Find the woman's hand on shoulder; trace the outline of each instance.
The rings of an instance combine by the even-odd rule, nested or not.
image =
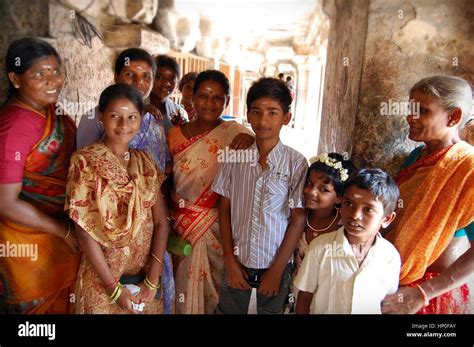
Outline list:
[[[145,104],[145,111],[153,115],[158,121],[162,121],[164,117],[163,118],[163,114],[159,111],[157,107],[151,104],[147,104],[146,106]]]
[[[230,145],[230,149],[239,150],[247,149],[249,147],[255,142],[255,137],[246,133],[238,133],[234,138],[231,144]]]

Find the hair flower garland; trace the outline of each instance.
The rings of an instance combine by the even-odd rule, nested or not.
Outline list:
[[[317,162],[320,162],[339,171],[339,174],[340,178],[343,182],[347,180],[349,176],[348,174],[348,170],[343,168],[342,163],[336,159],[329,157],[327,153],[321,153],[321,154],[315,157],[313,157],[309,160],[311,165]]]

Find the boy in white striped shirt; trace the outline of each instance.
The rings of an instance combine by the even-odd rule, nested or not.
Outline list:
[[[221,195],[218,209],[220,230],[224,252],[225,273],[221,285],[219,302],[216,312],[230,314],[244,314],[248,312],[252,286],[257,289],[257,313],[262,314],[279,314],[283,312],[291,278],[291,264],[292,256],[304,226],[303,191],[307,170],[307,162],[303,155],[291,148],[282,144],[279,137],[282,126],[288,124],[291,118],[290,107],[292,101],[290,92],[284,82],[271,78],[262,78],[253,84],[247,94],[247,117],[256,135],[256,142],[246,150],[256,152],[251,156],[239,156],[257,158],[258,162],[222,162],[211,189]]]

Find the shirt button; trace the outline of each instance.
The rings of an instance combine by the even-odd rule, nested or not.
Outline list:
[[[260,221],[259,220],[258,217],[255,217],[254,220],[256,222]]]

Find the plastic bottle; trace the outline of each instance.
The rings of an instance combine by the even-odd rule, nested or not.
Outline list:
[[[180,256],[189,256],[192,252],[192,245],[186,241],[179,237],[173,233],[170,233],[168,239],[167,248],[168,252]]]

